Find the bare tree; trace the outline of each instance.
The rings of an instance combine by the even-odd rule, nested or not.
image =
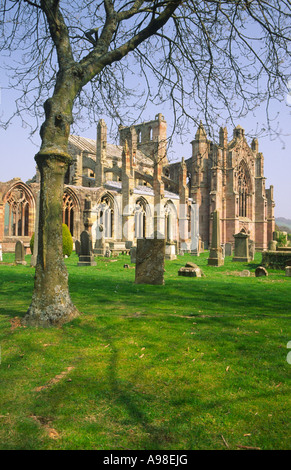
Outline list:
[[[202,120],[210,126],[227,113],[231,120],[244,115],[264,101],[282,99],[287,90],[288,73],[290,66],[290,24],[291,6],[289,0],[216,0],[210,1],[182,0],[105,0],[101,1],[89,0],[21,0],[15,1],[1,0],[1,49],[20,58],[14,85],[22,87],[23,93],[17,104],[17,113],[27,110],[36,116],[41,115],[40,106],[44,108],[44,120],[40,131],[41,147],[35,158],[41,175],[41,186],[38,260],[32,301],[25,318],[26,323],[41,325],[61,324],[79,315],[69,296],[67,274],[63,261],[61,217],[64,176],[71,159],[67,151],[68,138],[73,119],[80,116],[81,109],[88,109],[93,118],[106,110],[114,119],[121,120],[128,103],[128,96],[136,94],[135,111],[141,112],[148,100],[158,104],[168,99],[172,105],[176,125],[182,128],[186,119]],[[139,90],[128,88],[128,78],[134,73],[145,84],[144,101],[140,101]]]

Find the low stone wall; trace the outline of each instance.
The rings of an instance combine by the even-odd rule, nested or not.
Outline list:
[[[291,260],[291,252],[289,251],[266,251],[262,252],[262,266],[269,268],[284,270],[285,270],[286,262]]]

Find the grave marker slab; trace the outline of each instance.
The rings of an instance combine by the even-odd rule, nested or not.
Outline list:
[[[22,241],[18,240],[16,243],[15,248],[15,263],[18,264],[26,265],[25,256],[25,250],[24,245]]]
[[[153,239],[137,239],[136,259],[135,282],[137,284],[141,284],[164,285],[164,270],[165,248],[165,239],[160,239],[155,238]]]

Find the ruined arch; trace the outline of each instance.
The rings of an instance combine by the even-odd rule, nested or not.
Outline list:
[[[146,238],[148,234],[149,230],[149,222],[151,215],[150,208],[148,202],[144,197],[141,196],[136,199],[135,205],[134,216],[134,224],[135,238]]]
[[[8,236],[11,237],[31,237],[34,230],[35,210],[35,199],[33,194],[29,187],[24,183],[19,181],[13,184],[9,189],[3,198],[4,208],[4,237]]]
[[[67,187],[64,191],[63,200],[63,223],[67,225],[69,229],[72,236],[78,238],[80,230],[80,203],[78,197],[72,189]]]
[[[171,200],[167,200],[167,201],[164,206],[165,224],[165,237],[166,241],[172,241],[176,239],[177,239],[177,224],[178,220],[177,216],[177,212],[176,208],[174,204]]]
[[[115,198],[109,191],[105,191],[100,197],[97,206],[97,227],[102,226],[103,234],[105,239],[110,239],[115,238],[115,233],[117,226],[117,220],[119,212],[117,204]]]

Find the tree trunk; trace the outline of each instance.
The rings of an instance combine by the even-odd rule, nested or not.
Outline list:
[[[67,152],[67,146],[71,121],[73,100],[68,98],[60,90],[45,103],[46,118],[41,130],[42,144],[40,151],[35,157],[41,177],[39,224],[38,255],[35,276],[34,291],[31,304],[23,320],[25,325],[43,326],[62,325],[80,314],[71,301],[68,286],[68,273],[63,260],[62,237],[62,213],[64,182],[64,177],[71,159]]]

